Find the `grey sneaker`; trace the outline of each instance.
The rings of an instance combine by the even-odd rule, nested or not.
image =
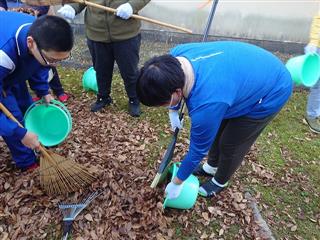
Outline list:
[[[305,118],[308,124],[311,131],[316,133],[320,134],[320,117],[314,118],[315,119],[308,117]]]

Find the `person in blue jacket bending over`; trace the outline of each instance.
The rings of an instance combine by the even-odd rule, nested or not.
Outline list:
[[[220,41],[204,43],[192,43],[180,45],[172,49],[169,55],[155,57],[146,62],[141,69],[137,87],[137,91],[140,101],[146,106],[164,106],[169,108],[170,121],[173,127],[181,127],[178,112],[182,100],[185,101],[191,121],[191,131],[189,151],[183,160],[176,176],[166,187],[165,191],[169,199],[177,198],[182,190],[182,184],[191,174],[207,176],[211,178],[200,186],[199,192],[202,196],[209,197],[215,196],[227,186],[229,180],[241,164],[245,155],[266,126],[278,113],[288,100],[292,92],[292,80],[290,74],[280,60],[269,52],[256,46],[245,43],[232,41]],[[203,157],[208,154],[208,161],[202,165],[199,164]]]
[[[27,108],[33,103],[27,87],[26,79],[28,79],[30,87],[40,96],[44,98],[45,102],[49,103],[54,98],[48,93],[49,87],[48,83],[50,68],[59,62],[69,57],[73,44],[73,34],[71,26],[64,19],[54,16],[43,16],[36,19],[32,16],[20,13],[0,11],[0,102],[23,124],[23,115]],[[33,150],[39,147],[38,137],[34,133],[30,132],[25,129],[18,126],[18,124],[8,118],[0,110],[0,134],[10,149],[12,157],[17,167],[23,170],[37,168],[36,157]]]

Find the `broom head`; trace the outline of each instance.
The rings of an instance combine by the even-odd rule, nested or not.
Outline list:
[[[48,195],[59,194],[65,194],[77,191],[82,188],[92,183],[96,178],[88,172],[84,167],[73,161],[65,158],[64,157],[50,151],[46,150],[48,154],[47,156],[41,154],[40,165],[40,183],[42,187]]]

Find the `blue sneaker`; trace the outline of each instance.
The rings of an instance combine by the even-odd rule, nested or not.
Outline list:
[[[199,193],[201,196],[211,198],[209,197],[217,196],[217,194],[218,194],[227,187],[228,183],[228,182],[224,184],[223,185],[218,183],[214,178],[211,179],[201,185],[199,189]]]

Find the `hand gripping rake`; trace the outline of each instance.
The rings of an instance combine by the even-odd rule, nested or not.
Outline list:
[[[63,233],[62,240],[67,240],[69,235],[70,234],[72,230],[72,226],[73,222],[82,210],[88,206],[90,202],[91,202],[103,192],[104,191],[97,191],[89,195],[79,203],[71,204],[58,204],[59,208],[62,212],[63,216]]]

